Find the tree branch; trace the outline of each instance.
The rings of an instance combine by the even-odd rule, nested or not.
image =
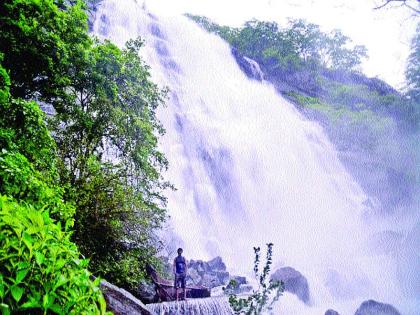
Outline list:
[[[413,11],[418,14],[420,14],[420,10],[407,3],[408,0],[385,0],[385,2],[380,5],[373,8],[375,10],[381,9],[389,5],[390,3],[397,2],[401,4],[401,6],[405,6]],[[417,0],[418,3],[420,3],[420,0]]]

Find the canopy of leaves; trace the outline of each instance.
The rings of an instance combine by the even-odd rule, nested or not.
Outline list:
[[[87,31],[85,4],[82,0],[74,1],[74,5],[70,5],[68,1],[58,0],[5,0],[0,2],[0,50],[4,55],[3,66],[9,71],[12,78],[11,92],[14,97],[31,98],[41,96],[46,99],[51,99],[62,93],[62,89],[69,82],[66,74],[68,67],[74,60],[75,56],[81,54],[90,41]]]
[[[317,24],[309,23],[301,19],[290,19],[288,25],[282,28],[275,22],[269,22],[254,20],[249,21],[239,28],[232,28],[225,26],[220,26],[212,22],[208,18],[200,16],[187,15],[207,30],[216,33],[229,42],[243,54],[263,64],[275,63],[281,67],[276,70],[286,70],[291,67],[291,69],[308,64],[317,65],[334,69],[356,69],[361,63],[363,58],[367,58],[367,50],[364,46],[358,45],[352,47],[350,38],[342,34],[339,30],[335,30],[329,33],[323,33]]]

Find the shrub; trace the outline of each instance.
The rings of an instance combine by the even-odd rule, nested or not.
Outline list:
[[[229,302],[235,314],[256,315],[261,314],[266,310],[271,310],[274,303],[278,301],[284,290],[284,286],[283,282],[269,279],[272,261],[272,251],[273,243],[268,243],[267,248],[266,259],[264,267],[261,272],[259,268],[260,264],[261,251],[260,247],[254,247],[255,258],[254,263],[254,273],[259,284],[258,289],[253,291],[251,295],[245,298],[239,298],[227,289],[224,288],[225,293],[229,294]],[[231,280],[229,286],[234,288],[238,285],[235,280]]]
[[[40,313],[73,314],[104,314],[106,306],[104,299],[99,289],[99,278],[94,281],[89,280],[91,275],[86,268],[88,263],[87,259],[81,259],[75,244],[70,241],[70,234],[62,230],[61,225],[49,217],[49,207],[34,208],[34,206],[24,203],[19,203],[5,196],[0,196],[0,255],[0,308],[3,314],[8,314],[16,312],[36,314]]]

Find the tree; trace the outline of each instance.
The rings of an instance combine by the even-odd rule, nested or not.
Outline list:
[[[12,79],[11,86],[11,92],[13,96],[28,99],[38,98],[49,101],[63,95],[63,91],[68,82],[67,69],[77,54],[82,53],[84,48],[88,46],[90,41],[87,31],[86,15],[84,2],[80,0],[71,5],[64,1],[42,0],[38,1],[30,0],[5,0],[0,2],[0,52],[4,54],[3,66],[9,71]],[[60,8],[56,5],[60,3]]]
[[[408,94],[414,101],[420,102],[420,24],[418,24],[416,29],[416,33],[412,40],[411,47],[411,51],[407,61],[406,75]]]
[[[350,49],[346,47],[351,43],[350,38],[346,36],[339,30],[333,30],[325,40],[325,48],[326,52],[324,56],[324,64],[335,69],[339,69],[346,70],[353,69],[361,64],[362,58],[366,58],[368,56],[366,47],[361,45],[357,45]]]
[[[93,269],[118,285],[133,288],[142,276],[142,267],[153,258],[160,245],[154,233],[166,219],[165,199],[160,192],[170,185],[162,180],[161,172],[167,168],[167,160],[157,148],[157,136],[163,134],[164,130],[156,117],[156,108],[163,104],[164,94],[150,80],[148,69],[138,55],[142,40],[128,41],[126,49],[121,50],[110,42],[96,42],[85,53],[85,59],[72,65],[67,98],[56,107],[57,113],[51,120],[61,162],[61,176],[62,184],[68,186],[69,198],[76,203],[75,231],[74,238],[83,254],[91,258]]]

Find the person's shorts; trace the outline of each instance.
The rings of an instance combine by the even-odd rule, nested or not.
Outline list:
[[[174,287],[177,288],[179,287],[179,284],[181,288],[185,289],[186,283],[186,275],[184,274],[175,274],[175,276]]]

